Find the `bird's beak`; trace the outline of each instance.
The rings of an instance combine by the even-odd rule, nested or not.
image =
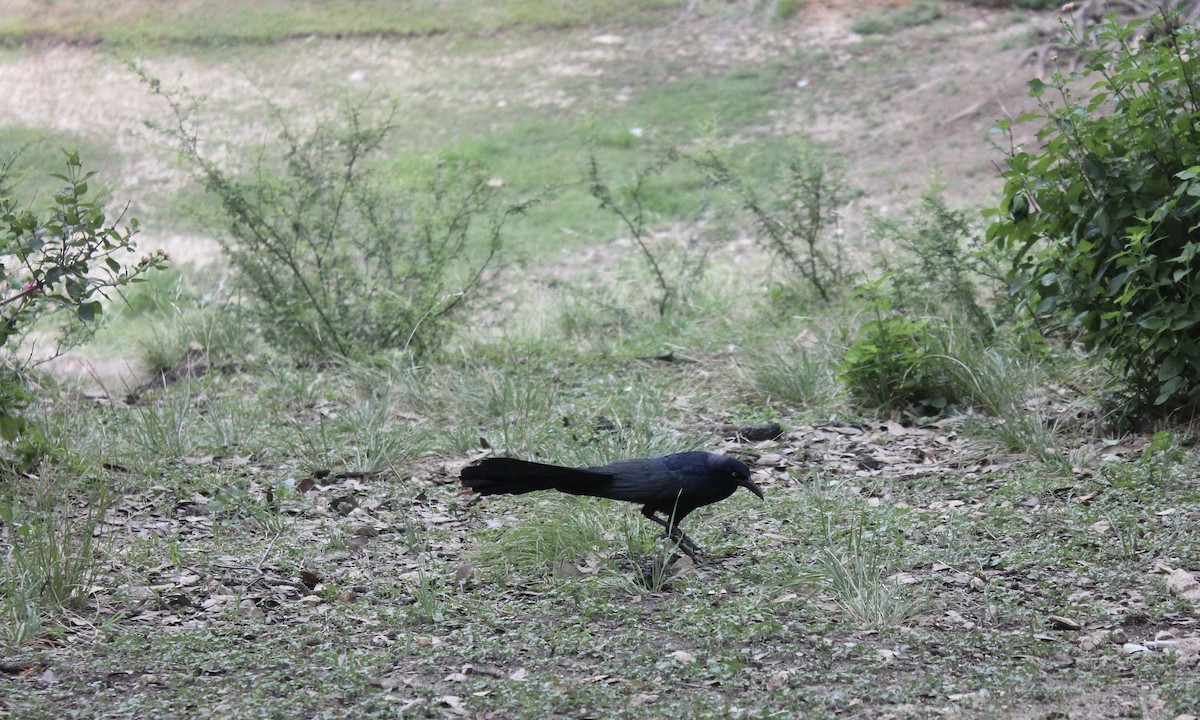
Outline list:
[[[765,497],[761,489],[750,479],[747,479],[739,483],[740,486],[744,487],[759,497],[760,499],[765,501]]]

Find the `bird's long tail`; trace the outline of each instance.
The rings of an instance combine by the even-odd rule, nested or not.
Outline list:
[[[508,494],[521,494],[541,490],[554,489],[570,493],[586,493],[587,488],[612,480],[608,475],[588,470],[557,466],[509,458],[489,458],[476,465],[463,468],[460,476],[463,486],[483,495]]]

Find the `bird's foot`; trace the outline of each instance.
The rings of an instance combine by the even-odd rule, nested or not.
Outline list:
[[[657,539],[669,541],[675,545],[674,550],[690,558],[693,564],[698,564],[702,563],[700,557],[701,553],[700,549],[686,537],[676,537],[666,534],[662,534]],[[675,554],[675,559],[679,556]]]

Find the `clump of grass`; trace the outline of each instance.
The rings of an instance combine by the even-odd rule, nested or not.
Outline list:
[[[947,369],[960,393],[990,413],[994,420],[982,429],[983,434],[993,437],[1010,449],[1031,454],[1044,460],[1054,459],[1058,454],[1055,448],[1058,428],[1040,413],[1030,408],[1028,395],[1030,387],[1036,387],[1043,378],[1035,365],[1022,359],[1020,355],[999,347],[983,348],[971,346],[962,349],[952,357],[948,357]]]
[[[42,626],[44,616],[58,608],[78,608],[84,604],[97,572],[96,530],[112,501],[105,487],[101,485],[87,503],[75,503],[70,496],[64,498],[63,488],[54,480],[50,469],[44,469],[31,486],[9,486],[7,495],[0,502],[0,515],[5,531],[6,556],[0,572],[0,639],[15,645],[36,636]]]
[[[776,0],[772,15],[775,22],[785,22],[795,17],[807,4],[807,0]]]
[[[790,404],[810,409],[822,407],[835,401],[838,394],[838,385],[835,369],[829,359],[816,350],[793,343],[769,347],[753,355],[748,365],[749,383],[756,390],[771,399],[777,399]]]
[[[877,629],[900,626],[922,611],[923,600],[911,588],[886,579],[893,559],[884,540],[867,527],[864,518],[859,517],[839,536],[829,524],[826,529],[826,546],[819,550],[811,574],[811,579],[824,591],[830,594],[846,614],[865,627]]]
[[[196,389],[191,382],[185,382],[165,389],[155,398],[143,398],[132,407],[122,428],[132,449],[148,459],[178,459],[190,453],[197,445],[197,434],[194,430],[200,418],[194,406]]]
[[[504,530],[496,542],[486,545],[478,554],[480,566],[500,564],[542,574],[550,574],[561,568],[562,563],[577,563],[593,558],[611,557],[616,552],[626,553],[633,557],[643,556],[651,541],[653,531],[635,514],[617,512],[609,501],[587,498],[556,497],[546,500],[549,508],[536,516]]]

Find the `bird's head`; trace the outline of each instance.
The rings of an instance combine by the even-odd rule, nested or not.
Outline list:
[[[711,455],[709,465],[709,471],[712,476],[728,478],[736,485],[745,488],[756,495],[761,499],[765,500],[763,492],[751,479],[750,472],[748,466],[738,459],[726,456]]]

